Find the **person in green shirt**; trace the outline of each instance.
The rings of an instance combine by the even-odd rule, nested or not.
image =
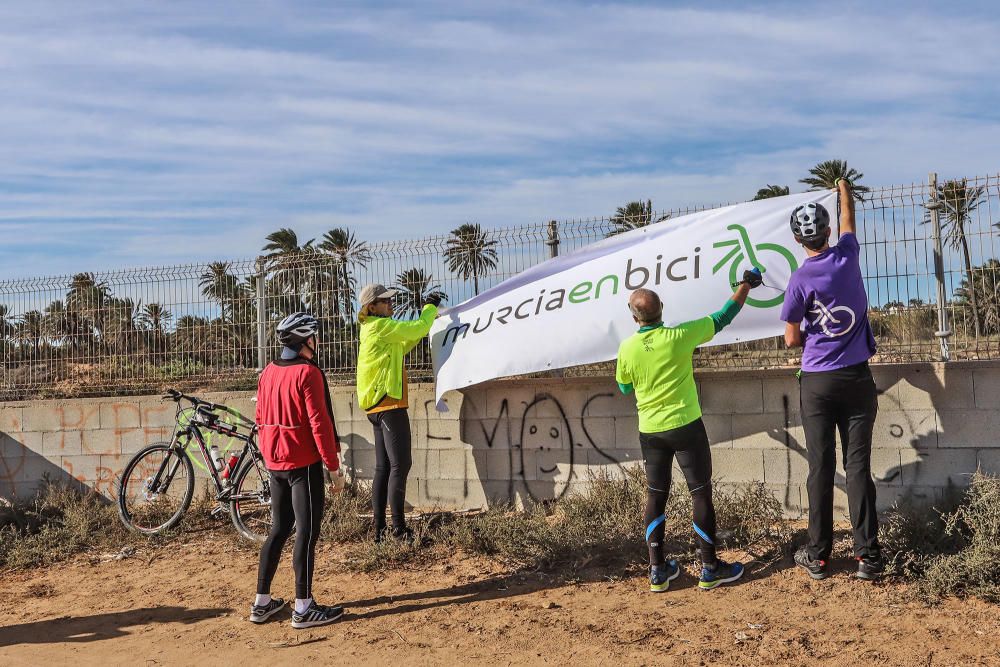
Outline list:
[[[402,360],[428,333],[438,312],[439,297],[428,297],[417,320],[394,320],[392,298],[397,293],[377,283],[363,287],[359,299],[360,346],[357,367],[357,394],[359,403],[373,427],[376,459],[372,489],[375,541],[380,543],[387,533],[386,522],[387,504],[391,510],[393,537],[412,542],[413,534],[405,523],[405,493],[407,477],[412,464],[410,423],[408,413],[407,377]]]
[[[744,271],[743,279],[723,308],[709,316],[672,327],[665,326],[662,319],[663,305],[658,295],[649,289],[636,289],[630,296],[629,307],[639,328],[638,332],[621,343],[617,360],[616,379],[623,394],[635,393],[639,418],[639,438],[647,480],[647,500],[645,512],[646,539],[650,561],[650,590],[662,593],[681,572],[675,560],[666,561],[663,550],[665,510],[671,479],[672,464],[675,455],[684,474],[692,497],[694,512],[693,528],[699,543],[702,565],[699,587],[706,590],[738,580],[743,574],[743,564],[723,562],[715,553],[716,518],[712,498],[712,471],[710,447],[702,416],[693,374],[693,352],[699,346],[709,341],[733,320],[745,302],[750,289],[763,283],[760,270]]]

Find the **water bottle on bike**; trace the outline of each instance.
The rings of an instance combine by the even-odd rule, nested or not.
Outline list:
[[[213,445],[209,448],[210,458],[217,472],[221,472],[225,464],[220,450],[217,445]]]
[[[229,480],[233,472],[235,472],[235,466],[239,459],[239,453],[232,453],[226,463],[221,475],[223,480]]]

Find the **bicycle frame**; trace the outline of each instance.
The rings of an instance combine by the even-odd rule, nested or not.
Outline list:
[[[160,493],[169,486],[181,463],[180,456],[188,456],[187,448],[192,439],[197,443],[216,490],[216,500],[226,503],[237,501],[254,499],[254,495],[245,494],[235,495],[233,487],[225,485],[211,458],[209,449],[202,428],[217,432],[240,441],[245,445],[231,468],[233,472],[239,470],[248,456],[259,466],[264,462],[256,443],[256,426],[252,429],[250,434],[246,435],[237,432],[235,426],[230,428],[201,422],[191,419],[185,428],[176,431],[171,443],[171,449],[177,453],[178,457],[173,463],[169,471],[165,470],[169,458],[165,459],[149,484],[149,491]],[[177,417],[184,410],[178,402]],[[261,480],[267,489],[268,480],[261,476]],[[200,409],[196,404],[195,415],[199,415]]]
[[[735,231],[739,234],[740,238],[715,243],[713,247],[718,248],[732,246],[736,246],[726,256],[713,267],[713,274],[717,272],[722,267],[729,263],[735,256],[741,252],[745,254],[751,265],[760,268],[762,274],[766,272],[766,268],[760,265],[746,229],[742,225],[734,224],[727,227],[728,231]]]
[[[181,446],[180,439],[186,436],[189,440],[193,437],[197,443],[210,474],[216,490],[216,499],[222,502],[229,502],[254,499],[252,495],[236,495],[232,486],[225,485],[220,474],[211,458],[209,448],[201,428],[207,428],[219,432],[223,432],[230,437],[240,441],[245,445],[231,469],[233,473],[241,467],[248,456],[260,464],[263,460],[256,445],[255,435],[245,435],[226,430],[212,429],[206,425],[193,422],[183,430],[177,433],[176,442],[176,449],[187,455],[186,446]],[[263,483],[269,481],[262,478]]]

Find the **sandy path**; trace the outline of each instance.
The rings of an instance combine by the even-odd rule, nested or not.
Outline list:
[[[345,573],[338,560],[343,554],[327,547],[318,556],[318,600],[345,603],[349,616],[334,626],[302,631],[290,629],[287,613],[263,627],[245,621],[256,570],[255,556],[210,539],[156,552],[151,565],[145,552],[124,561],[79,560],[51,568],[3,575],[4,591],[0,605],[0,664],[144,665],[317,663],[335,661],[341,664],[485,664],[870,665],[1000,665],[1000,608],[980,602],[949,602],[931,609],[904,599],[902,587],[864,584],[842,570],[826,582],[813,582],[786,565],[753,575],[742,585],[710,592],[697,591],[691,572],[683,575],[668,594],[647,594],[643,578],[593,570],[577,582],[543,575],[505,575],[481,560],[461,559],[381,577]],[[291,593],[290,565],[286,560],[279,572],[275,593]]]

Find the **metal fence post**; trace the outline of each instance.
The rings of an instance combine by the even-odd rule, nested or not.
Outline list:
[[[263,370],[267,363],[266,354],[266,333],[265,310],[265,273],[263,260],[257,259],[256,290],[257,334],[258,370]]]
[[[932,171],[929,175],[930,201],[924,205],[929,213],[933,234],[933,241],[934,267],[937,291],[937,303],[938,329],[935,333],[940,342],[941,360],[946,362],[950,360],[950,354],[948,340],[952,333],[949,329],[948,321],[943,260],[943,251],[940,221],[940,209],[942,205],[938,198],[937,174]]]
[[[549,247],[549,252],[550,258],[554,258],[558,256],[559,252],[559,245],[560,241],[558,233],[558,225],[557,221],[553,220],[548,223],[547,237],[548,236],[546,243]]]

